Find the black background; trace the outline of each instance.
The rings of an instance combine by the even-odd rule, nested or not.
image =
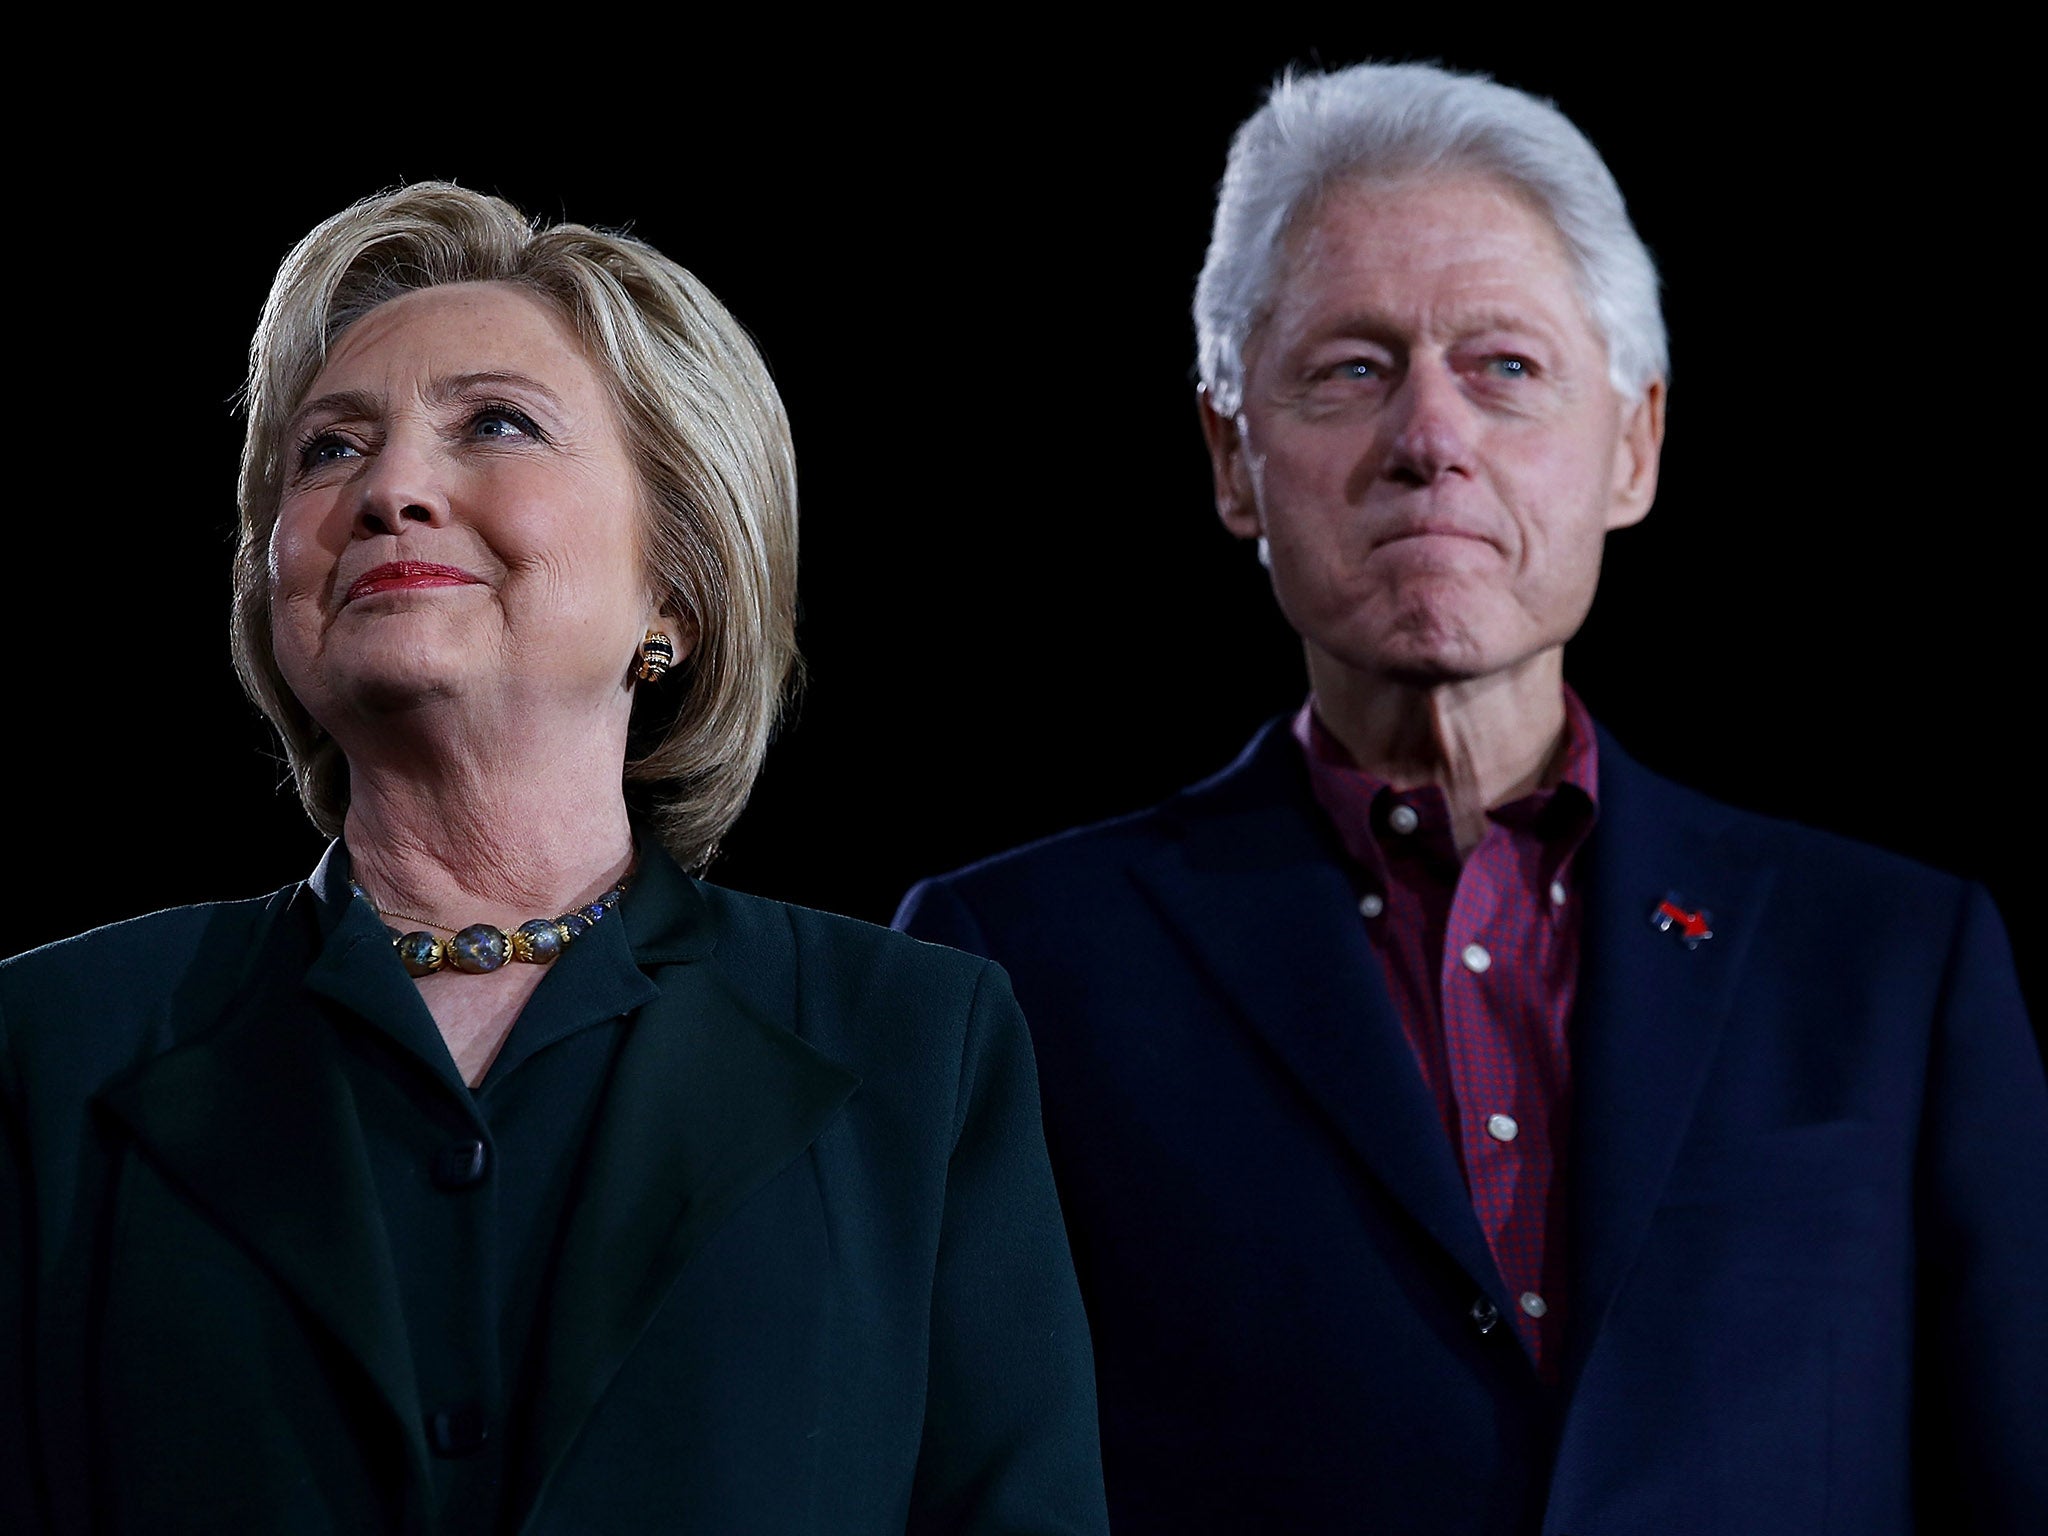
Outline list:
[[[1646,523],[1611,539],[1601,596],[1566,668],[1595,713],[1648,765],[1728,800],[1870,840],[1991,885],[2041,1018],[2036,749],[2041,497],[2030,476],[2032,264],[2013,265],[2018,173],[1986,112],[2000,88],[1933,44],[1742,50],[1706,34],[1637,58],[1613,38],[1522,41],[1357,24],[1315,32],[1237,27],[1211,41],[991,33],[976,43],[858,35],[749,45],[559,36],[447,63],[327,71],[317,56],[271,78],[96,83],[79,135],[50,131],[13,172],[16,517],[9,549],[8,952],[162,905],[259,893],[304,874],[319,854],[262,723],[236,690],[226,644],[239,382],[247,339],[278,259],[319,218],[398,180],[448,176],[548,217],[630,228],[701,275],[758,338],[787,397],[800,458],[807,691],[712,879],[884,922],[911,881],[1038,835],[1147,804],[1228,761],[1261,721],[1300,702],[1301,661],[1251,554],[1217,525],[1192,402],[1190,298],[1229,134],[1285,64],[1430,57],[1553,97],[1606,154],[1664,274],[1675,371],[1661,495]]]

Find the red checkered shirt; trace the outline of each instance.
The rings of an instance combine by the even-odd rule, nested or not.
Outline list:
[[[1383,967],[1388,991],[1464,1174],[1479,1222],[1515,1307],[1511,1315],[1545,1380],[1556,1380],[1565,1310],[1563,1205],[1571,1081],[1567,1029],[1576,990],[1583,904],[1572,866],[1596,816],[1596,743],[1588,712],[1567,688],[1565,738],[1558,771],[1549,786],[1490,810],[1482,841],[1460,861],[1445,796],[1436,785],[1400,790],[1360,768],[1316,716],[1312,698],[1294,720],[1315,794],[1352,858],[1365,929]]]

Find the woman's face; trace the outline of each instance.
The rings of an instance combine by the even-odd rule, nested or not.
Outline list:
[[[276,661],[296,696],[351,756],[361,733],[423,704],[453,702],[477,722],[624,731],[635,649],[654,616],[640,544],[642,491],[604,386],[573,331],[546,305],[510,284],[476,283],[423,289],[382,304],[343,332],[286,431],[283,494],[269,554]]]

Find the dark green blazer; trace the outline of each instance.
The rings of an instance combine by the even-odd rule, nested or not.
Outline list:
[[[515,1442],[508,1528],[526,1532],[1102,1532],[1104,1522],[1089,1342],[1044,1149],[1029,1040],[1000,968],[893,932],[696,883],[653,853],[621,912],[632,958],[618,1007],[631,1016],[572,1197]],[[338,962],[314,931],[324,871],[263,900],[166,911],[26,954],[0,969],[0,1529],[66,1532],[426,1532],[436,1528],[425,1440],[394,1270],[333,1030],[303,1020],[411,985],[373,932]]]

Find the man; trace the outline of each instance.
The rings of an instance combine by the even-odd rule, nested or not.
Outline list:
[[[1664,428],[1665,343],[1654,270],[1599,155],[1553,107],[1491,82],[1420,66],[1369,66],[1284,81],[1235,139],[1196,300],[1202,422],[1225,526],[1255,541],[1308,661],[1309,704],[1263,730],[1234,765],[1160,806],[925,882],[904,901],[899,927],[1000,960],[1033,1022],[1049,1142],[1094,1331],[1113,1529],[1152,1532],[1877,1532],[2032,1529],[2048,1507],[2048,1096],[1998,918],[1982,891],[1865,847],[1714,804],[1632,763],[1564,685],[1561,651],[1591,605],[1605,536],[1650,510]]]

